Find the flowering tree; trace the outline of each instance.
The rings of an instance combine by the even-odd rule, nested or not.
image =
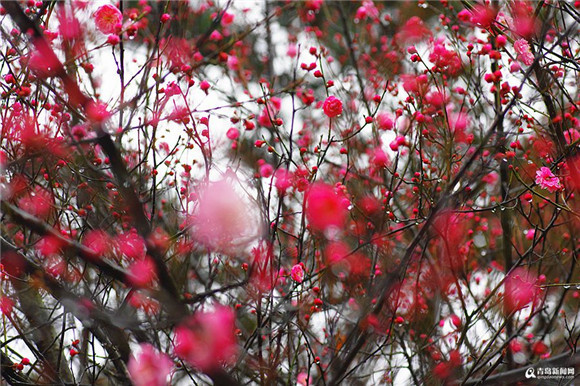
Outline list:
[[[579,139],[579,1],[345,2],[310,0],[299,2],[186,1],[102,3],[47,1],[1,1],[1,89],[2,245],[0,306],[2,313],[2,378],[10,384],[320,384],[507,384],[523,381],[530,366],[558,368],[556,376],[571,380],[580,363],[578,236],[580,210],[575,196],[580,175],[577,152]]]

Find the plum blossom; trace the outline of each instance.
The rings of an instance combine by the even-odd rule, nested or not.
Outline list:
[[[534,61],[534,56],[531,51],[529,43],[524,39],[519,39],[514,42],[514,50],[516,51],[518,60],[526,65],[531,65]]]
[[[8,316],[12,313],[14,305],[15,304],[13,300],[5,296],[0,296],[0,311],[3,315],[7,315]]]
[[[146,247],[145,242],[142,237],[138,235],[136,230],[132,229],[131,231],[118,235],[116,239],[116,244],[120,252],[128,258],[128,259],[133,260],[143,259],[146,254]],[[90,246],[93,248],[93,245]]]
[[[283,194],[291,187],[292,187],[292,177],[293,177],[292,173],[285,169],[278,169],[275,173],[275,186],[279,192]]]
[[[235,140],[239,138],[240,133],[238,129],[233,127],[226,132],[227,139],[228,138],[231,140]]]
[[[39,187],[35,187],[34,191],[30,192],[22,197],[18,201],[18,206],[23,210],[33,215],[42,219],[47,218],[51,211],[53,206],[54,200],[52,194],[48,191],[44,189]]]
[[[402,44],[412,44],[417,43],[432,35],[431,31],[425,24],[421,18],[417,16],[413,16],[407,20],[407,21],[399,30],[396,35],[396,38],[400,40]]]
[[[107,4],[98,8],[94,14],[95,22],[97,29],[101,32],[105,34],[110,34],[115,33],[118,28],[122,22],[123,16],[119,9],[112,5]]]
[[[323,106],[323,110],[325,114],[326,115],[330,118],[332,118],[342,114],[343,109],[342,102],[341,100],[333,96],[330,96],[324,101]]]
[[[263,110],[261,114],[258,116],[257,120],[260,125],[266,127],[272,127],[272,119],[273,121],[281,110],[281,99],[277,97],[271,97],[266,103],[266,105]]]
[[[536,286],[537,278],[530,272],[522,268],[517,268],[507,276],[504,282],[504,302],[503,306],[505,314],[510,314],[523,308],[533,301],[534,301],[538,294],[538,289]]]
[[[433,49],[429,56],[429,60],[435,64],[438,67],[451,75],[457,75],[461,70],[462,62],[461,64],[461,59],[455,51],[447,49],[443,38],[435,40],[434,44]]]
[[[307,373],[305,372],[300,372],[297,377],[296,382],[297,386],[308,386],[312,384],[312,377],[309,377]]]
[[[175,354],[187,362],[205,372],[212,371],[219,367],[224,363],[229,364],[235,362],[235,358],[238,350],[236,341],[235,330],[235,314],[231,309],[224,306],[218,306],[214,311],[208,312],[199,312],[175,329]]]
[[[580,133],[577,129],[573,128],[570,129],[564,132],[564,136],[567,144],[575,143],[576,141],[580,140]]]
[[[311,188],[306,198],[306,216],[311,227],[316,230],[325,232],[331,228],[341,228],[345,223],[347,212],[346,208],[343,206],[341,198],[336,194],[332,186],[322,183],[316,183]]]
[[[192,235],[197,242],[212,250],[227,253],[239,253],[241,247],[246,246],[259,235],[259,230],[257,214],[258,210],[244,197],[237,193],[228,180],[215,181],[200,189],[197,209],[192,215]]]
[[[57,18],[59,22],[59,32],[61,37],[65,40],[71,40],[76,39],[82,36],[82,28],[81,24],[77,18],[73,15],[69,15],[65,7],[59,7],[57,14]]]
[[[472,11],[471,19],[470,21],[475,25],[479,26],[483,28],[489,28],[494,22],[496,18],[497,14],[497,10],[491,7],[483,5],[476,5]]]
[[[378,147],[373,150],[372,151],[370,159],[371,164],[377,168],[384,168],[388,166],[389,164],[389,159],[383,150],[379,147]]]
[[[36,45],[36,50],[29,58],[28,65],[35,75],[42,78],[55,77],[62,68],[62,65],[52,50],[47,44],[37,41]]]
[[[529,229],[525,231],[524,230],[525,238],[528,240],[533,240],[535,236],[535,229]]]
[[[128,271],[128,275],[127,279],[133,286],[143,288],[150,286],[155,278],[157,270],[154,262],[150,257],[146,257],[143,259],[138,260],[130,264]]]
[[[107,120],[111,115],[106,104],[102,102],[95,101],[91,101],[86,108],[86,114],[90,121],[96,123],[101,123]]]
[[[535,181],[541,188],[546,189],[553,193],[561,189],[562,189],[559,178],[554,175],[549,168],[545,167],[541,167],[536,173],[536,177]]]
[[[292,267],[291,272],[291,276],[294,281],[298,283],[302,283],[304,279],[304,269],[302,264],[297,264]]]
[[[266,178],[270,178],[273,174],[274,171],[273,166],[267,163],[263,163],[259,168],[259,172],[261,177]]]
[[[366,18],[368,18],[375,19],[379,17],[379,12],[375,5],[374,5],[373,1],[363,1],[362,6],[360,6],[357,10],[355,18],[357,20],[362,20]]]
[[[173,366],[173,362],[166,354],[158,352],[154,347],[146,343],[140,344],[140,353],[136,355],[132,355],[128,363],[128,370],[132,381],[135,386],[162,386],[167,385],[167,377],[170,373]]]
[[[393,129],[394,125],[394,121],[393,117],[389,114],[385,112],[381,112],[383,113],[378,113],[376,116],[376,122],[379,129],[384,130],[389,130]]]

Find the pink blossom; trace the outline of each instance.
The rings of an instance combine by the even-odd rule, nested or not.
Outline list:
[[[448,115],[450,129],[454,136],[457,142],[465,142],[467,138],[465,131],[469,125],[470,121],[469,117],[466,113],[462,112],[455,113],[453,112],[449,112]]]
[[[406,138],[403,136],[397,136],[389,145],[390,149],[394,151],[398,151],[399,147],[404,145],[408,142],[406,142]]]
[[[36,46],[36,50],[30,57],[28,63],[31,70],[39,77],[44,78],[56,76],[58,72],[62,69],[62,65],[50,47],[46,44],[38,43]]]
[[[461,112],[457,113],[451,113],[449,116],[449,126],[455,131],[464,131],[467,127],[469,124],[469,117],[464,112]]]
[[[530,229],[525,231],[524,232],[525,236],[527,240],[533,240],[535,236],[535,229]]]
[[[497,11],[493,8],[483,5],[476,5],[472,11],[471,20],[472,23],[483,28],[489,28],[495,20],[497,15]]]
[[[230,70],[235,71],[239,69],[239,59],[234,55],[229,55],[227,61],[227,65]]]
[[[13,310],[14,304],[15,304],[13,300],[5,296],[0,296],[0,312],[4,315],[10,316]]]
[[[214,311],[208,312],[199,312],[175,329],[175,354],[183,360],[205,372],[214,370],[220,367],[223,363],[230,364],[234,362],[238,351],[235,333],[235,313],[229,308],[222,306],[218,306]]]
[[[444,93],[437,91],[432,91],[425,95],[425,101],[437,108],[442,108],[445,103],[446,103],[448,99]]]
[[[53,205],[54,201],[52,194],[48,191],[44,189],[37,186],[33,191],[25,195],[18,200],[18,206],[23,210],[33,215],[42,219],[46,219],[50,213]]]
[[[338,242],[333,242],[328,245],[325,250],[325,254],[326,260],[329,265],[333,265],[339,263],[349,254],[350,250],[349,246],[345,243],[341,241],[336,241]]]
[[[266,105],[263,110],[262,113],[258,116],[257,120],[260,125],[266,127],[272,127],[272,120],[274,120],[281,109],[281,99],[277,97],[271,97],[266,103]]]
[[[434,44],[433,49],[429,56],[429,60],[435,64],[439,68],[445,71],[451,75],[456,75],[461,69],[462,64],[459,55],[455,51],[447,49],[445,43],[444,39],[437,39]]]
[[[464,22],[470,22],[471,20],[472,14],[467,9],[463,9],[456,15],[458,19]]]
[[[200,89],[205,92],[206,96],[208,93],[208,91],[210,87],[210,83],[208,81],[204,80],[200,82]]]
[[[165,88],[165,94],[168,98],[169,97],[176,95],[180,95],[181,93],[181,89],[178,83],[171,81]]]
[[[394,121],[391,115],[387,113],[383,112],[376,115],[376,122],[379,129],[384,130],[391,130],[394,126]]]
[[[221,22],[222,26],[227,26],[233,23],[235,16],[234,14],[228,12],[224,12],[222,16]]]
[[[213,182],[200,189],[199,194],[198,207],[192,217],[192,235],[197,242],[212,250],[228,253],[239,253],[241,247],[246,246],[259,235],[258,221],[256,215],[259,211],[243,197],[235,191],[231,183],[225,180]]]
[[[119,35],[115,34],[110,34],[107,38],[107,43],[113,46],[116,45],[120,43],[120,39]]]
[[[514,61],[510,66],[510,72],[513,72],[511,73],[517,72],[521,70],[521,67],[519,63]]]
[[[275,174],[275,186],[278,190],[281,193],[285,193],[292,185],[292,173],[288,171],[285,169],[278,169]]]
[[[156,269],[155,264],[151,258],[146,257],[132,263],[129,267],[128,271],[128,279],[131,284],[136,287],[149,287],[152,283],[156,276]]]
[[[567,144],[570,144],[580,140],[580,132],[576,129],[572,128],[564,132],[564,136]]]
[[[226,136],[231,140],[236,140],[239,136],[239,130],[236,128],[232,127],[226,132]]]
[[[296,384],[297,382],[297,386],[308,386],[312,384],[312,377],[309,377],[307,373],[303,372],[301,372],[297,375]]]
[[[383,150],[379,147],[378,147],[373,150],[372,151],[371,158],[371,162],[375,167],[379,168],[383,168],[389,165],[389,160],[387,156]]]
[[[362,6],[358,8],[356,14],[355,19],[360,20],[367,18],[375,19],[379,17],[379,12],[375,5],[374,5],[373,1],[370,1],[366,0],[368,1],[363,1]]]
[[[321,7],[324,2],[324,0],[306,0],[305,3],[305,7],[310,10],[313,11],[319,11]]]
[[[108,234],[101,230],[92,230],[87,232],[83,239],[83,245],[92,250],[98,255],[103,255],[107,253],[111,250],[112,242],[111,238]]]
[[[173,362],[166,354],[158,352],[154,347],[146,343],[140,344],[140,353],[136,355],[132,355],[128,363],[128,371],[135,386],[163,386],[167,385],[167,378],[170,373],[173,366]]]
[[[516,51],[518,60],[526,65],[531,65],[534,61],[534,56],[531,51],[529,43],[524,39],[519,39],[514,42],[514,50]]]
[[[504,311],[506,314],[510,314],[523,308],[533,301],[534,301],[538,293],[538,289],[536,286],[537,278],[530,272],[522,268],[517,268],[507,276],[504,282]]]
[[[536,173],[536,177],[535,181],[541,188],[546,189],[553,193],[561,189],[562,189],[559,179],[553,174],[549,168],[545,167],[541,167]]]
[[[323,106],[323,110],[326,115],[330,118],[332,118],[342,114],[343,109],[342,102],[341,100],[333,96],[330,96],[324,101]]]
[[[312,228],[319,231],[325,231],[331,228],[341,228],[345,223],[347,212],[343,206],[341,198],[336,194],[332,186],[322,183],[315,183],[311,188],[306,198],[306,216]]]
[[[264,164],[260,166],[259,171],[261,177],[266,178],[270,178],[273,174],[273,169],[272,165],[268,164],[269,163],[264,163]]]
[[[116,242],[120,252],[132,260],[135,260],[144,258],[146,253],[146,249],[145,242],[142,237],[137,234],[136,230],[133,229],[132,231],[120,234],[117,238]]]
[[[109,34],[116,33],[121,23],[123,18],[121,13],[119,9],[112,5],[108,4],[102,6],[98,8],[94,15],[95,21],[96,26],[98,30],[105,34]]]
[[[72,40],[81,37],[82,33],[82,28],[80,23],[77,18],[73,15],[67,14],[66,7],[59,7],[57,14],[57,18],[59,22],[59,32],[61,37],[65,40]]]
[[[400,39],[402,44],[410,44],[417,43],[428,37],[432,35],[431,30],[426,26],[421,18],[417,16],[413,16],[407,20],[407,21],[400,29],[396,35],[396,39]]]
[[[304,273],[305,275],[304,269],[302,264],[297,264],[292,267],[291,272],[291,276],[294,281],[298,283],[302,283],[304,279]]]
[[[289,44],[287,52],[287,55],[292,58],[296,57],[297,53],[297,48],[296,44],[291,44],[293,43]]]
[[[412,93],[421,95],[425,93],[427,89],[427,85],[428,79],[424,74],[419,76],[412,74],[402,74],[401,77],[403,84],[403,88],[406,92],[410,94]]]
[[[61,251],[63,246],[64,246],[64,242],[58,238],[54,236],[43,236],[36,245],[35,248],[41,256],[46,257],[54,255],[58,255]]]
[[[217,30],[214,30],[210,35],[210,40],[218,41],[222,39],[223,39],[223,35]]]
[[[513,30],[514,28],[514,23],[513,19],[510,15],[503,12],[498,12],[496,19],[498,26],[499,26],[504,30],[507,28]]]
[[[112,115],[108,110],[108,105],[102,102],[98,102],[91,101],[86,108],[86,114],[88,119],[93,122],[97,123],[101,123],[108,119]]]

